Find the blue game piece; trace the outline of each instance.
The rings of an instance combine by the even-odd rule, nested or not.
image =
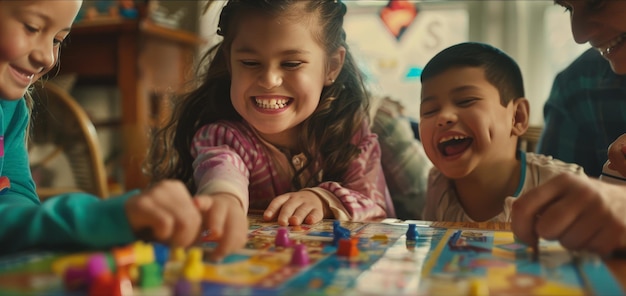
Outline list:
[[[416,241],[419,236],[419,235],[416,229],[416,224],[409,224],[408,227],[408,229],[406,233],[406,240]]]
[[[345,228],[341,226],[339,221],[335,220],[334,222],[333,220],[333,245],[338,247],[338,243],[340,239],[349,239],[351,234],[349,229]]]
[[[168,261],[169,257],[169,251],[170,253],[169,247],[163,244],[157,243],[152,243],[154,251],[155,256],[155,260],[160,266],[164,266],[167,261]]]

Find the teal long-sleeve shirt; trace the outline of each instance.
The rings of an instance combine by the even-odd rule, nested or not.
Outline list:
[[[136,192],[131,192],[119,197],[102,200],[92,195],[84,193],[70,193],[54,197],[41,204],[36,194],[35,187],[30,170],[26,145],[26,129],[29,119],[29,113],[24,100],[8,100],[0,99],[0,175],[9,178],[10,188],[0,194],[0,253],[4,253],[33,248],[44,249],[85,248],[106,248],[131,242],[135,239],[124,211],[124,202]]]

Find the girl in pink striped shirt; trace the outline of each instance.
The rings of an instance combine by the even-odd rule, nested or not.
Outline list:
[[[154,181],[169,178],[177,178],[185,181],[191,192],[212,198],[215,210],[207,225],[212,231],[223,233],[236,229],[245,235],[247,224],[236,219],[251,209],[263,210],[265,220],[277,220],[280,225],[296,225],[317,222],[324,218],[351,220],[365,220],[395,216],[380,163],[380,150],[377,138],[368,128],[368,97],[358,68],[348,49],[342,24],[347,8],[343,2],[335,0],[232,0],[227,2],[220,15],[217,33],[224,38],[205,55],[208,67],[202,76],[203,82],[198,88],[177,101],[171,121],[158,133],[151,155],[152,164],[149,168]]]

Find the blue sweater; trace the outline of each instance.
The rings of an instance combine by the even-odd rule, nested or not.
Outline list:
[[[12,101],[0,99],[0,175],[9,178],[10,188],[0,193],[0,254],[30,248],[58,249],[65,248],[105,248],[131,242],[135,239],[125,214],[124,203],[132,194],[102,200],[92,195],[83,193],[69,193],[51,198],[44,203],[40,203],[35,191],[35,185],[31,175],[25,141],[26,137],[25,133],[29,118],[29,113],[24,99]]]

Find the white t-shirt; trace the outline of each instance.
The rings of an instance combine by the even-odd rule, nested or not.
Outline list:
[[[560,160],[554,159],[550,156],[532,153],[520,152],[521,170],[521,179],[518,188],[513,196],[506,197],[503,211],[489,220],[495,222],[511,222],[511,207],[516,198],[526,192],[538,186],[553,177],[565,172],[569,172],[581,175],[585,175],[583,168],[579,165],[566,163]],[[429,174],[426,198],[426,203],[423,214],[424,220],[435,221],[464,222],[476,222],[469,217],[466,213],[458,199],[452,180],[447,178],[436,168],[432,168]]]

